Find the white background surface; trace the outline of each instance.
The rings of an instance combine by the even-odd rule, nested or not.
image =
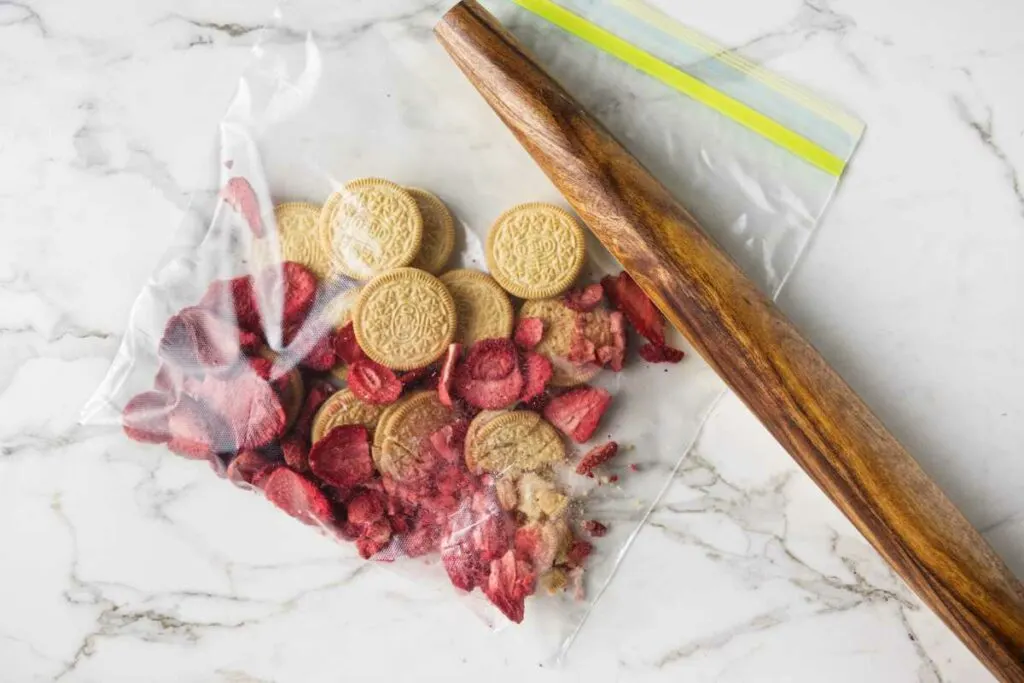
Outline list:
[[[370,570],[253,498],[220,485],[194,464],[73,428],[79,410],[114,354],[132,300],[170,241],[191,191],[211,187],[213,135],[267,7],[257,2],[0,2],[0,681],[134,681],[509,680],[849,681],[983,681],[988,675],[932,615],[920,605],[739,404],[728,400],[629,557],[563,670],[553,671],[514,657],[506,639],[488,634],[458,605],[383,571]],[[687,21],[843,103],[869,122],[869,133],[820,231],[780,303],[1020,574],[1024,576],[1024,298],[1024,180],[1024,104],[1019,75],[1024,52],[1024,6],[1010,2],[731,1],[671,5]],[[441,6],[392,1],[352,3],[353,24],[409,20],[429,27]]]

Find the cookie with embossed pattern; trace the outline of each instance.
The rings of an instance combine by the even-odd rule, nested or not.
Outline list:
[[[382,420],[374,440],[373,457],[378,470],[399,480],[416,473],[421,452],[421,442],[440,429],[456,420],[455,412],[441,403],[435,391],[421,391],[404,398],[395,410],[390,412],[386,420]]]
[[[556,429],[534,411],[512,411],[495,416],[477,430],[472,440],[466,443],[466,462],[471,471],[481,471],[493,474],[513,475],[517,473],[541,470],[551,465],[565,460],[566,454],[564,442]]]
[[[496,338],[507,338],[511,335],[514,325],[514,311],[508,295],[496,281],[485,273],[470,269],[458,269],[446,273],[440,277],[441,282],[448,288],[455,302],[457,313],[457,322],[456,341],[468,348],[481,339]]]
[[[384,411],[384,406],[378,406],[365,403],[357,397],[348,389],[344,389],[333,394],[326,400],[317,413],[313,422],[311,434],[312,443],[316,443],[334,427],[348,425],[362,425],[370,429],[375,428]]]
[[[489,232],[486,245],[486,255],[490,273],[506,291],[521,298],[534,299],[553,297],[566,291],[578,277],[585,261],[585,244],[583,229],[572,215],[557,206],[539,203],[515,206],[500,216]]]
[[[413,196],[399,185],[380,178],[367,178],[350,182],[329,198],[319,214],[319,234],[322,246],[329,258],[332,273],[340,273],[358,280],[367,280],[390,269],[408,265],[414,260],[421,246],[423,227],[423,218]]]
[[[455,336],[457,321],[456,306],[451,294],[442,282],[427,272],[412,268],[399,268],[378,276],[364,286],[355,307],[353,318],[355,336],[364,353],[373,360],[391,369],[403,371],[425,367],[444,355]]]
[[[322,280],[326,278],[330,270],[330,259],[322,244],[319,233],[319,220],[321,206],[305,202],[288,202],[276,206],[274,210],[277,229],[277,239],[280,251],[280,262],[299,262]],[[259,269],[274,262],[270,240],[266,237],[253,241],[253,261]]]
[[[416,201],[423,220],[423,234],[419,252],[411,265],[436,275],[443,271],[449,260],[455,244],[455,221],[447,206],[436,196],[425,190],[414,188],[406,188]]]
[[[572,341],[576,325],[576,313],[563,304],[562,299],[539,299],[524,302],[519,312],[520,318],[537,318],[543,321],[543,337],[533,350],[547,357],[552,362],[553,374],[549,384],[558,387],[574,386],[589,381],[600,371],[600,366],[594,363],[576,364],[568,359],[572,346]]]

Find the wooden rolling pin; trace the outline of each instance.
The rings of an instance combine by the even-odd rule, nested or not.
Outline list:
[[[1001,681],[1024,682],[1024,589],[997,555],[854,392],[697,223],[683,206],[543,69],[534,58],[475,0],[464,0],[448,13],[434,30],[444,48],[600,240],[692,344],[885,559]]]

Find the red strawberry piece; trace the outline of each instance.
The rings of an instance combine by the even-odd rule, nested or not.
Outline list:
[[[610,403],[611,397],[607,391],[601,388],[583,386],[567,392],[552,399],[544,409],[544,417],[550,422],[578,443],[583,443],[591,438]]]
[[[648,343],[640,347],[639,352],[640,356],[646,361],[650,363],[679,363],[685,356],[684,352],[666,345],[657,345],[653,343]]]
[[[279,467],[279,463],[274,461],[259,451],[243,451],[233,458],[227,469],[227,478],[236,484],[243,484],[254,485],[254,480],[264,481],[271,471]]]
[[[186,373],[193,374],[230,368],[239,360],[241,352],[238,327],[216,316],[213,312],[201,307],[190,307],[182,310],[168,321],[159,348],[159,356],[168,363]]]
[[[477,408],[492,410],[506,408],[515,402],[522,392],[524,381],[518,362],[518,356],[514,343],[508,339],[485,339],[473,344],[465,361],[457,367],[454,380],[454,391],[468,403]]]
[[[472,499],[472,510],[476,522],[472,528],[471,537],[473,545],[481,559],[485,562],[501,557],[511,545],[514,528],[508,515],[501,509],[493,495],[483,492],[476,492]]]
[[[138,394],[129,401],[125,406],[122,413],[122,426],[125,433],[131,439],[144,443],[167,443],[171,438],[168,423],[168,418],[172,408],[173,397],[167,393],[151,391]]]
[[[284,281],[284,307],[282,318],[283,324],[297,323],[303,321],[314,304],[317,294],[319,282],[317,276],[305,266],[295,262],[284,262],[281,267]]]
[[[329,382],[325,380],[316,380],[309,389],[295,424],[293,432],[304,440],[308,440],[311,434],[312,424],[316,414],[325,401],[336,391],[335,387]]]
[[[536,576],[527,562],[517,559],[513,550],[509,550],[499,559],[493,560],[490,564],[490,572],[486,584],[482,586],[482,590],[489,600],[512,622],[521,623],[525,615],[525,598],[534,593]]]
[[[259,333],[248,330],[243,328],[239,328],[239,345],[242,350],[247,353],[254,353],[259,350],[263,344],[263,340]]]
[[[473,550],[469,543],[465,542],[442,547],[442,560],[451,583],[459,589],[470,592],[476,587],[482,585],[486,582],[488,574],[488,567]]]
[[[462,345],[458,343],[454,343],[449,346],[441,372],[438,384],[438,396],[441,403],[449,407],[453,407],[453,402],[451,394],[455,371],[462,352]]]
[[[382,518],[372,523],[365,528],[361,536],[356,542],[357,548],[361,557],[365,559],[369,559],[375,556],[388,545],[392,535],[392,530],[387,520]],[[378,558],[381,559],[394,559],[392,558]]]
[[[173,397],[177,397],[183,389],[185,378],[180,368],[170,364],[162,362],[154,379],[154,388],[158,391],[166,393]]]
[[[364,359],[355,362],[350,367],[348,375],[348,385],[350,390],[360,399],[368,403],[378,405],[393,403],[401,396],[403,386],[393,371],[369,359]]]
[[[526,352],[523,357],[525,379],[525,383],[520,400],[525,403],[530,403],[545,393],[547,386],[553,375],[553,367],[551,361],[545,356],[532,352]]]
[[[269,383],[248,368],[227,380],[208,376],[200,383],[192,383],[191,395],[224,421],[230,443],[217,445],[218,451],[229,450],[239,451],[259,448],[281,437],[286,423],[285,410],[277,393]]]
[[[521,559],[532,561],[534,556],[539,553],[541,542],[541,538],[540,527],[536,525],[518,527],[515,532],[513,546],[517,556]]]
[[[595,520],[585,520],[582,525],[585,531],[593,537],[602,537],[606,535],[608,531],[608,527],[605,525]]]
[[[414,384],[427,377],[433,370],[433,366],[424,367],[402,372],[396,375],[400,383],[405,387]]]
[[[607,276],[601,280],[605,293],[616,309],[622,312],[639,334],[656,345],[665,345],[665,319],[655,305],[628,273],[624,271],[617,276]]]
[[[216,314],[226,320],[236,322],[239,327],[258,335],[260,331],[260,323],[253,286],[253,280],[248,275],[227,280],[216,280],[211,283],[200,301],[199,306]]]
[[[246,222],[255,237],[262,238],[265,233],[258,200],[255,192],[249,181],[243,177],[232,177],[220,192],[220,197],[233,208],[235,212],[241,215]]]
[[[347,507],[347,518],[349,522],[361,528],[367,527],[385,516],[385,506],[383,498],[379,492],[368,490],[362,490],[349,501]]]
[[[281,467],[279,463],[273,462],[271,466],[255,471],[250,482],[252,486],[258,489],[264,489],[267,480],[272,473]]]
[[[309,449],[305,439],[296,434],[292,434],[281,440],[280,445],[284,460],[289,467],[298,472],[306,473],[310,471],[309,464]]]
[[[265,381],[271,381],[274,364],[270,359],[259,356],[247,358],[249,365],[255,374]]]
[[[437,551],[440,547],[442,528],[431,514],[419,514],[413,527],[401,540],[401,548],[408,557],[419,557]]]
[[[355,336],[353,323],[349,322],[338,331],[334,338],[334,345],[337,358],[346,364],[350,365],[357,361],[366,357],[359,344]]]
[[[327,484],[345,489],[352,488],[373,478],[374,468],[370,453],[369,435],[366,428],[361,425],[346,425],[333,428],[324,438],[314,444],[309,454],[309,466],[314,475]]]
[[[542,319],[526,317],[519,320],[516,326],[514,337],[515,344],[524,350],[532,350],[542,341],[544,330],[544,323]]]
[[[318,525],[333,522],[333,516],[331,504],[313,481],[285,467],[278,467],[263,481],[263,487],[266,498],[290,515],[307,524]]]
[[[181,456],[193,459],[207,459],[211,457],[218,442],[223,440],[223,427],[213,423],[212,418],[200,403],[186,396],[180,396],[177,403],[168,415],[168,430],[171,437],[167,444],[168,449]]]
[[[568,358],[573,362],[579,364],[595,363],[608,366],[617,372],[622,370],[625,356],[626,344],[625,324],[622,313],[597,310],[591,312],[576,314],[575,325]]]
[[[578,464],[576,470],[577,474],[585,476],[593,476],[593,470],[597,467],[612,459],[618,452],[618,445],[616,441],[612,441],[596,447],[587,452]]]
[[[286,327],[284,333],[284,341],[288,348],[289,353],[299,358],[299,364],[304,367],[317,372],[325,372],[333,368],[338,363],[334,345],[334,333],[330,332],[324,333],[311,327],[296,324]]]
[[[582,288],[570,290],[564,297],[563,302],[565,306],[575,311],[582,312],[588,312],[594,310],[601,302],[604,296],[604,292],[601,284],[595,283]]]
[[[567,554],[567,564],[571,567],[581,567],[592,552],[593,546],[587,541],[579,539],[574,539]]]
[[[441,428],[429,437],[429,443],[438,455],[446,462],[450,464],[459,464],[463,462],[463,452],[465,436],[468,430],[468,421],[460,420]]]

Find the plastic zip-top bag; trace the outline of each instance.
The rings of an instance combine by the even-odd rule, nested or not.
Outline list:
[[[352,7],[299,1],[280,6],[273,25],[263,33],[220,128],[221,190],[212,203],[196,196],[182,241],[139,295],[111,370],[83,413],[88,424],[119,426],[132,439],[196,461],[358,553],[466,597],[493,626],[514,623],[540,659],[565,653],[724,387],[709,366],[692,353],[632,280],[592,237],[430,36],[436,16],[424,10],[347,33]],[[777,293],[810,236],[860,135],[859,124],[790,85],[734,58],[639,3],[525,2],[490,5],[551,70],[696,213],[708,229],[768,292]]]

